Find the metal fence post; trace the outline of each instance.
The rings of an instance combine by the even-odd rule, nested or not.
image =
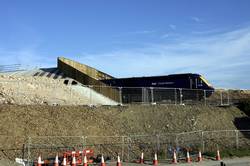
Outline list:
[[[177,105],[177,89],[175,87],[174,91],[175,89],[174,93],[175,93],[174,97],[175,101],[175,105]]]
[[[222,90],[220,94],[221,104],[219,105],[223,105],[223,97]]]
[[[154,88],[152,87],[150,87],[151,93],[151,104],[155,103],[154,102],[154,91],[153,93]]]
[[[92,93],[91,95],[92,91],[92,87],[94,87],[90,85],[88,86],[89,90],[89,100],[91,106],[92,104]]]
[[[182,103],[183,101],[182,102],[183,98],[182,89],[181,88],[179,89],[180,93],[180,105],[184,104]]]
[[[124,136],[120,137],[122,138],[122,145],[121,158],[123,162],[124,160],[124,138],[125,140]]]
[[[131,138],[129,137],[127,137],[128,143],[128,149],[127,160],[130,161],[130,150],[131,144],[130,146],[131,142]]]
[[[141,87],[141,95],[142,99],[141,97],[141,103],[145,102],[144,101],[144,89],[145,88]]]
[[[206,151],[205,150],[204,136],[204,132],[202,130],[201,132],[201,144],[202,152]]]
[[[26,143],[23,144],[22,155],[23,160],[26,156],[25,155],[27,147]]]
[[[119,87],[119,101],[122,106],[122,87]]]
[[[229,90],[227,90],[227,103],[229,106],[230,102]]]
[[[31,156],[30,148],[31,142],[31,138],[29,135],[28,140],[27,153],[27,166],[30,166],[30,156],[31,158],[30,154]]]
[[[176,134],[175,142],[176,146],[177,147],[175,148],[176,150],[179,145],[178,138],[178,134]]]
[[[239,149],[239,135],[238,130],[235,130],[236,144],[236,149]]]
[[[157,133],[156,137],[157,145],[157,154],[160,150],[160,137]]]
[[[206,90],[204,90],[204,104],[206,107]]]
[[[85,145],[85,136],[83,136],[81,137],[82,143],[82,149],[84,149]]]

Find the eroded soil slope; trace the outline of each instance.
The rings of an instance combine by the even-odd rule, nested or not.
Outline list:
[[[45,106],[47,105],[33,106],[0,105],[0,132],[2,136],[0,136],[0,146],[1,148],[0,157],[5,158],[6,154],[10,153],[13,155],[21,153],[24,144],[28,136],[40,136],[49,135],[64,136],[87,135],[106,136],[117,135],[140,134],[174,133],[201,130],[237,129],[235,125],[235,119],[247,118],[245,114],[235,107],[230,107],[222,108],[218,107],[190,106],[159,105],[147,106],[138,105],[122,107],[117,106],[113,107],[104,106],[100,107],[74,106]]]
[[[77,106],[47,106],[45,105],[34,106],[0,105],[0,131],[1,135],[18,136],[51,135],[120,135],[136,133],[147,133],[180,132],[198,130],[208,130],[231,129],[235,129],[234,119],[247,116],[235,107],[230,107],[222,108],[218,107],[192,106],[167,106],[163,105],[147,106],[129,106],[121,107],[117,106],[111,107],[105,106],[99,107]]]

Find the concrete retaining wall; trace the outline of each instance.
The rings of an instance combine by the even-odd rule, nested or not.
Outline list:
[[[109,79],[113,78],[113,77],[105,73],[88,66],[71,60],[63,57],[59,57],[57,63],[58,69],[67,76],[78,81],[79,82],[85,85],[93,85],[92,89],[93,89],[97,92],[112,99],[112,100],[120,102],[119,101],[119,91],[116,89],[108,86],[99,80],[104,79]]]

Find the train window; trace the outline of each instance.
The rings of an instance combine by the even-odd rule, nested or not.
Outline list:
[[[197,83],[201,84],[204,82],[200,79],[197,79],[200,81]]]

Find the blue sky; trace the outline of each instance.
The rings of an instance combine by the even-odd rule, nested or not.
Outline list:
[[[0,0],[0,65],[19,63],[26,67],[49,67],[56,66],[56,57],[63,56],[97,68],[116,77],[163,75],[175,73],[185,73],[190,72],[203,74],[215,87],[246,89],[250,89],[250,0],[244,0],[121,0],[35,0]]]

